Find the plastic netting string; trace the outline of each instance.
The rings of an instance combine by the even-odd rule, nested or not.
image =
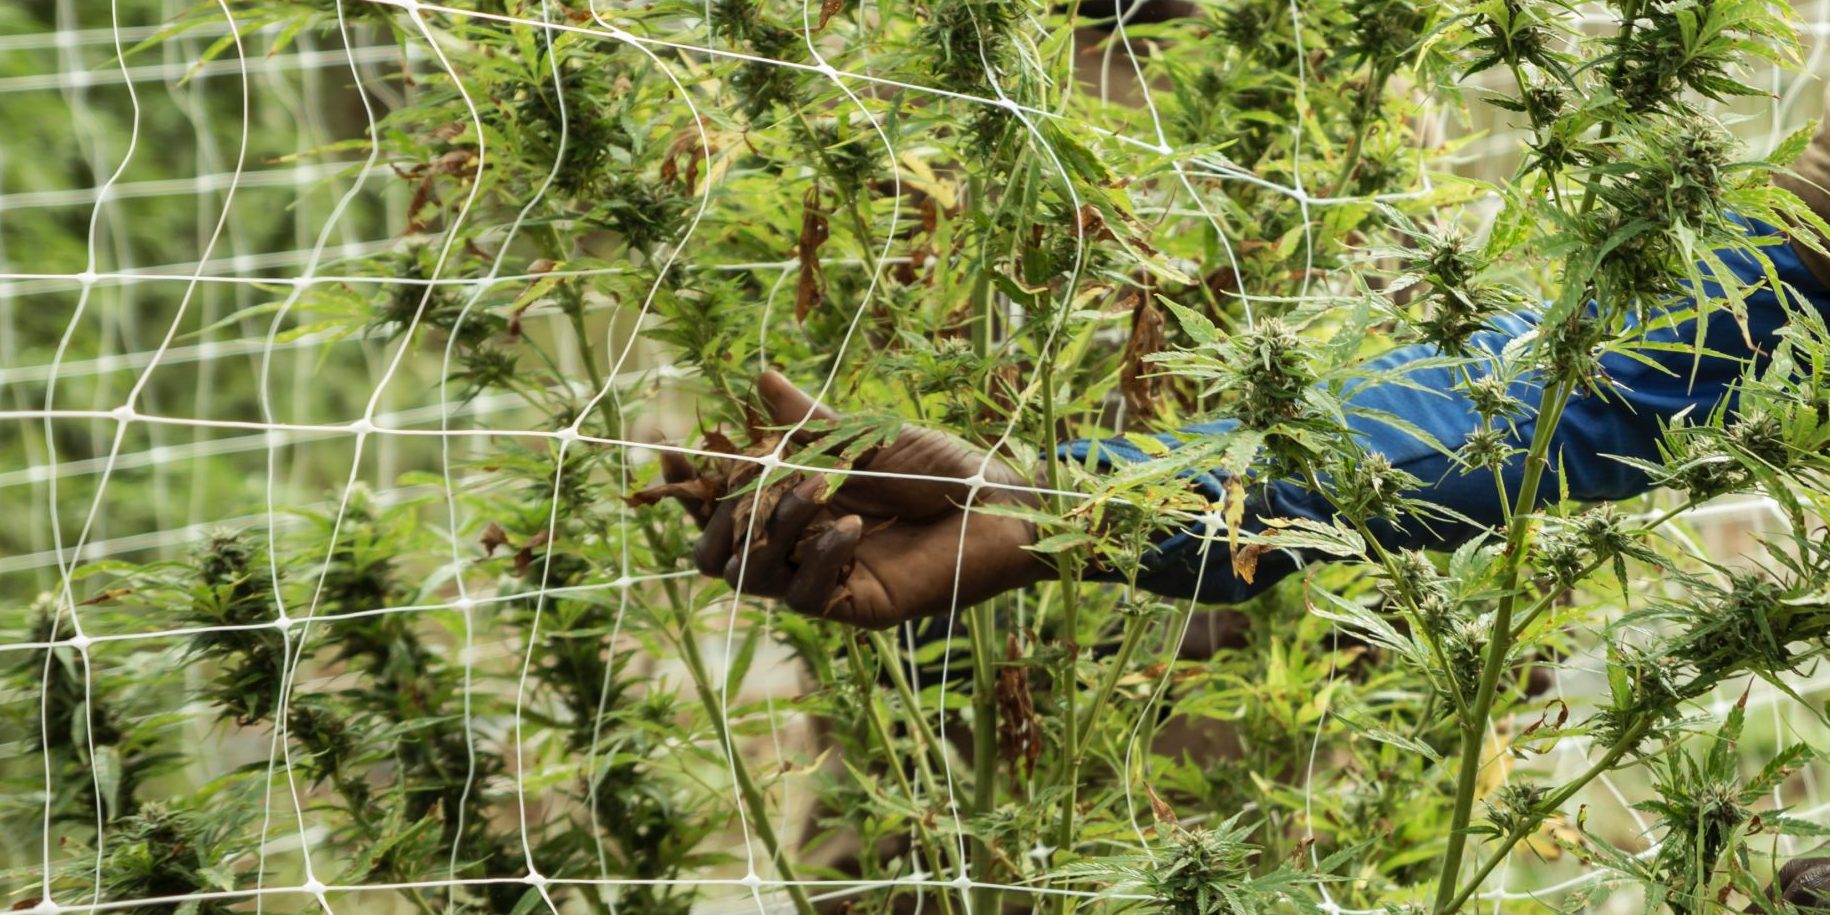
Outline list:
[[[54,90],[63,94],[75,122],[94,124],[87,91],[98,86],[121,86],[129,95],[133,129],[125,149],[114,160],[99,142],[88,149],[90,171],[106,179],[91,189],[0,191],[0,216],[30,208],[88,206],[87,266],[75,273],[48,273],[12,269],[29,258],[29,253],[0,251],[0,316],[9,338],[0,340],[0,383],[44,382],[48,389],[42,405],[0,409],[0,421],[42,424],[47,452],[41,462],[0,472],[0,489],[45,486],[51,508],[50,549],[0,559],[0,572],[55,569],[58,581],[53,638],[0,644],[0,654],[63,647],[81,655],[87,705],[95,646],[124,642],[168,640],[202,632],[270,628],[281,633],[287,647],[286,689],[280,698],[282,711],[295,688],[314,629],[378,615],[457,611],[464,619],[465,734],[473,742],[469,682],[476,654],[470,614],[477,608],[501,601],[534,599],[535,607],[514,701],[515,794],[521,822],[522,851],[530,865],[529,873],[496,877],[346,885],[324,882],[314,875],[308,805],[296,772],[283,714],[278,716],[268,755],[268,784],[284,784],[288,810],[276,810],[270,789],[255,888],[129,900],[64,902],[50,897],[53,868],[51,796],[55,795],[49,759],[44,763],[46,803],[43,821],[44,897],[31,911],[43,912],[129,909],[159,904],[227,900],[253,900],[257,907],[268,897],[304,895],[330,912],[331,896],[521,883],[541,890],[546,906],[556,906],[547,886],[588,885],[612,887],[681,883],[742,889],[760,909],[777,903],[762,891],[796,886],[823,891],[817,898],[839,898],[863,889],[910,885],[942,892],[959,891],[963,903],[969,906],[967,890],[988,886],[1015,893],[1110,898],[1143,898],[1046,886],[983,883],[965,871],[952,875],[916,873],[887,881],[783,879],[751,842],[756,831],[741,797],[731,797],[745,851],[746,873],[736,878],[700,877],[678,880],[550,877],[540,873],[528,835],[528,805],[520,731],[528,673],[535,661],[536,639],[547,598],[607,592],[624,601],[632,588],[695,574],[690,572],[633,569],[623,537],[623,565],[614,581],[571,588],[550,583],[552,551],[544,553],[538,585],[530,592],[507,594],[472,592],[461,571],[465,563],[457,534],[464,527],[456,495],[467,483],[454,472],[451,445],[507,437],[557,441],[559,453],[555,490],[563,483],[566,450],[577,447],[613,448],[650,457],[662,450],[703,457],[733,456],[685,446],[656,444],[631,437],[592,436],[581,432],[583,419],[601,400],[619,404],[624,390],[672,375],[668,366],[625,370],[641,339],[634,332],[625,339],[601,388],[586,391],[590,402],[572,427],[556,431],[497,425],[463,428],[453,425],[460,420],[484,423],[517,407],[511,397],[487,397],[454,406],[445,380],[439,381],[437,406],[394,411],[382,410],[384,396],[409,353],[419,317],[417,312],[402,341],[385,359],[370,398],[357,420],[332,423],[287,422],[276,419],[272,370],[275,356],[290,349],[309,350],[321,341],[309,335],[280,340],[282,322],[306,291],[319,284],[386,284],[420,287],[422,305],[438,288],[466,290],[465,315],[490,288],[529,283],[538,275],[502,272],[508,246],[551,183],[560,162],[507,228],[487,274],[479,278],[441,275],[479,187],[474,182],[445,235],[430,277],[412,278],[337,274],[319,270],[325,261],[346,261],[386,249],[390,243],[354,236],[341,218],[371,179],[383,173],[379,147],[374,144],[320,227],[299,232],[301,247],[280,251],[260,250],[258,240],[241,236],[230,217],[236,193],[255,189],[306,188],[350,171],[346,168],[299,163],[283,169],[258,169],[247,161],[250,92],[255,80],[298,74],[316,83],[332,70],[349,77],[371,133],[377,128],[375,66],[403,60],[444,70],[460,94],[481,139],[483,117],[428,26],[427,17],[466,17],[537,28],[548,43],[560,32],[626,45],[642,54],[675,85],[684,104],[695,107],[694,98],[658,50],[799,70],[828,79],[870,124],[886,158],[894,161],[898,150],[854,86],[893,89],[1004,109],[1018,120],[1052,164],[1075,208],[1080,203],[1063,165],[1036,124],[1062,115],[1020,104],[1004,92],[994,67],[982,60],[993,96],[980,96],[836,68],[823,58],[808,29],[807,48],[814,63],[776,60],[700,42],[634,34],[615,25],[604,11],[593,9],[590,24],[478,12],[407,0],[383,0],[414,26],[420,41],[401,47],[363,45],[354,39],[343,2],[336,7],[341,47],[321,51],[302,38],[299,52],[265,56],[249,54],[229,4],[221,3],[222,27],[200,30],[164,46],[168,59],[158,64],[127,66],[122,52],[154,30],[119,26],[119,10],[111,6],[111,28],[80,28],[74,0],[58,0],[59,30],[53,34],[0,37],[0,49],[55,47],[60,58],[58,73],[0,79],[0,94]],[[280,450],[310,441],[350,441],[354,453],[337,502],[330,507],[333,550],[370,449],[385,450],[390,442],[410,438],[436,438],[440,451],[438,495],[442,495],[449,521],[453,596],[448,602],[374,608],[350,613],[319,613],[322,576],[307,604],[288,608],[276,592],[280,615],[270,622],[245,626],[153,628],[140,632],[92,632],[85,629],[73,582],[78,565],[195,537],[209,525],[198,520],[142,535],[113,538],[94,536],[105,524],[109,479],[120,471],[147,467],[163,474],[168,464],[243,451],[266,452],[264,526],[273,531],[283,527],[280,477]],[[237,148],[227,155],[213,144],[199,144],[195,178],[137,181],[128,177],[139,133],[141,102],[135,86],[159,82],[181,104],[202,80],[226,77],[238,82],[242,99]],[[200,218],[199,256],[191,263],[103,269],[103,223],[120,232],[119,221],[104,216],[124,201],[173,196],[197,196],[200,210],[213,210],[212,218]],[[65,350],[90,309],[92,297],[101,289],[130,290],[148,283],[182,283],[184,291],[175,316],[155,349],[65,360]],[[204,364],[237,355],[259,357],[260,421],[179,414],[148,405],[142,397],[156,369],[184,363]],[[1196,209],[1190,213],[1213,226],[1229,260],[1234,252],[1221,219],[1206,207],[1191,181],[1196,178],[1244,182],[1291,198],[1304,208],[1366,202],[1370,198],[1317,196],[1301,186],[1284,186],[1237,168],[1218,157],[1175,149],[1166,137],[1146,80],[1142,91],[1155,137],[1143,139],[1093,127],[1111,142],[1165,157]],[[198,291],[212,286],[285,288],[286,292],[264,339],[188,345],[177,340]],[[38,292],[73,289],[79,294],[53,361],[44,366],[12,365],[10,332],[21,298]],[[711,200],[711,182],[702,191],[686,237],[675,241],[631,324],[639,327],[668,271],[778,271],[777,285],[799,266],[797,262],[726,264],[674,263]],[[123,371],[137,372],[133,386],[112,406],[87,409],[56,404],[57,384],[76,378],[99,378]],[[294,819],[304,877],[297,885],[265,886],[267,845],[276,817]],[[59,461],[55,424],[68,421],[98,421],[115,426],[103,458]],[[58,517],[60,480],[93,477],[94,491],[74,539],[67,543]],[[758,465],[767,474],[794,472],[889,476],[910,481],[957,482],[951,478],[874,473],[867,470],[839,470],[796,463],[780,447],[772,454],[735,457]],[[1495,901],[1548,898],[1602,878],[1598,870],[1549,886],[1524,889],[1508,886],[1503,868],[1480,897]],[[873,261],[834,261],[868,271],[869,287],[850,318],[840,350],[851,344],[884,270],[895,262],[888,239]],[[249,434],[134,449],[126,447],[130,431],[156,435],[183,430],[240,432]],[[1782,74],[1775,70],[1771,131],[1776,137],[1794,113],[1806,80],[1781,85]],[[1003,489],[1056,498],[1087,498],[1081,493],[999,483],[986,479],[982,471],[968,480],[970,506],[984,489]],[[1767,506],[1758,500],[1703,507],[1688,514],[1693,520],[1721,514],[1756,518]],[[124,61],[114,71],[89,69],[75,52],[94,45],[109,48]],[[745,601],[742,573],[729,598],[724,650],[729,655]],[[1791,698],[1776,689],[1761,687],[1749,707],[1771,712],[1778,726]],[[201,38],[225,38],[233,43],[227,59],[199,65],[181,54],[199,55]],[[1560,742],[1552,761],[1558,766],[1580,764],[1587,742],[1577,737]],[[305,127],[325,134],[304,94],[285,87]],[[1213,514],[1189,514],[1185,519],[1208,531],[1203,547],[1212,545],[1224,525]],[[1038,389],[1028,384],[997,441],[1001,444],[1015,432],[1016,418]],[[99,804],[96,813],[96,885],[98,897],[106,835]],[[721,750],[734,769],[739,751],[728,716],[719,729],[725,736]],[[217,130],[207,106],[190,107],[200,138]],[[959,817],[952,770],[944,754],[946,809]],[[1830,692],[1830,680],[1819,677],[1797,686],[1808,699]],[[1140,849],[1149,850],[1131,791],[1125,794]],[[1818,803],[1815,782],[1811,784],[1812,805],[1799,814],[1807,818],[1830,812],[1830,804]],[[1805,72],[1821,71],[1825,42],[1813,45]],[[1188,615],[1183,615],[1183,632],[1169,634],[1161,651],[1171,658],[1186,630]],[[562,270],[537,276],[592,276],[616,269]],[[1085,261],[1085,238],[1077,238],[1073,275],[1078,278]],[[825,399],[837,379],[837,358],[833,372],[822,380],[815,397]],[[718,684],[727,715],[733,685],[727,671]],[[1817,37],[1830,32],[1821,10],[1806,32]],[[1300,43],[1302,10],[1291,0],[1290,13]],[[941,703],[945,703],[949,652],[942,656]],[[289,279],[256,274],[293,267],[300,271]],[[1597,785],[1624,801],[1620,788],[1604,776]],[[1053,342],[1069,311],[1064,308],[1046,338]],[[450,377],[452,350],[446,347],[440,379]],[[1122,18],[1116,30],[1117,44],[1130,48]],[[966,860],[964,832],[956,831],[959,860]],[[491,151],[481,142],[477,151],[479,172]],[[1577,658],[1565,666],[1572,671],[1598,660]],[[1151,703],[1162,701],[1167,681],[1152,691]],[[1299,91],[1306,85],[1300,52],[1297,61]],[[766,722],[773,737],[778,723],[772,710]],[[618,520],[627,532],[629,509],[623,508]],[[900,195],[890,216],[892,226],[900,215]],[[803,13],[810,22],[818,13],[808,2]],[[1509,138],[1497,136],[1488,142],[1503,148]],[[411,494],[401,490],[383,496],[403,499]],[[1309,298],[1307,270],[1300,298]],[[1127,753],[1138,750],[1135,730]],[[1299,126],[1295,156],[1302,156]],[[621,603],[612,627],[621,626]],[[1071,298],[1075,283],[1068,283],[1064,295]],[[1250,315],[1250,295],[1240,290]],[[458,869],[455,848],[449,869]],[[562,118],[560,151],[566,142]],[[963,528],[958,551],[966,549]],[[700,126],[702,145],[711,144]],[[956,598],[950,619],[961,609]],[[1138,66],[1128,54],[1125,66]],[[760,487],[752,505],[760,505]],[[1305,248],[1313,256],[1313,239]],[[1654,854],[1656,845],[1639,854]]]

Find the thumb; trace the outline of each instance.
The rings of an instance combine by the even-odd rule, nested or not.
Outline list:
[[[838,421],[840,415],[824,405],[816,404],[814,398],[798,388],[779,372],[767,371],[758,376],[756,388],[759,396],[775,424],[782,426],[794,426],[806,421]],[[803,443],[818,438],[817,434],[798,433],[795,438]]]

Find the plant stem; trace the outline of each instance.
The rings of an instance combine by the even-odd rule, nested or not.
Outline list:
[[[1358,109],[1354,118],[1354,129],[1340,170],[1329,193],[1334,196],[1343,196],[1343,191],[1362,155],[1368,119],[1378,98],[1382,94],[1391,72],[1389,67],[1381,63],[1375,65],[1369,75],[1367,84],[1360,96]]]
[[[1437,908],[1438,914],[1453,911],[1466,903],[1484,881],[1506,857],[1516,844],[1535,831],[1537,826],[1549,812],[1553,812],[1572,797],[1585,785],[1607,771],[1638,742],[1654,720],[1648,716],[1634,725],[1594,764],[1545,800],[1539,809],[1540,813],[1523,826],[1510,832],[1493,854],[1484,859],[1471,880],[1444,905]]]
[[[1623,47],[1631,38],[1636,28],[1639,6],[1638,0],[1628,0],[1622,7],[1622,23],[1620,37],[1620,43]],[[1600,181],[1591,178],[1586,185],[1579,212],[1586,213],[1591,209],[1597,195]],[[1617,122],[1613,119],[1606,119],[1600,126],[1597,136],[1597,143],[1603,143],[1612,136]],[[1612,72],[1617,77],[1624,71],[1625,59],[1624,55],[1616,59]]]
[[[775,865],[798,912],[802,915],[816,915],[804,887],[799,885],[792,865],[781,851],[780,844],[769,818],[766,802],[733,743],[718,694],[713,688],[693,630],[692,612],[683,604],[674,604],[681,628],[679,641],[683,657],[719,744],[725,751],[741,796],[750,815],[751,824]]]
[[[966,622],[972,647],[973,682],[972,717],[974,777],[972,811],[976,816],[986,814],[996,806],[998,708],[996,704],[996,672],[993,665],[996,648],[997,621],[994,607],[988,601],[969,608]],[[994,299],[986,270],[980,270],[970,292],[976,320],[972,335],[974,353],[988,371],[993,341]],[[973,843],[970,877],[981,883],[990,885],[994,856],[989,839],[975,835]],[[971,909],[982,914],[995,912],[997,891],[988,885],[973,889]],[[975,174],[969,186],[968,204],[978,207],[983,185]],[[969,526],[971,519],[969,512],[962,523]]]
[[[938,757],[945,752],[945,745],[932,730],[925,719],[917,713],[919,705],[900,662],[887,664],[891,679],[907,712],[909,723],[914,727],[919,745],[916,760],[918,771],[922,776],[925,788],[935,797],[946,796],[928,760],[928,755],[933,754]],[[898,656],[881,633],[874,631],[868,634],[874,649],[880,656],[894,658]]]
[[[1083,739],[1077,750],[1077,758],[1070,762],[1076,770],[1084,761],[1088,741],[1094,732],[1102,711],[1115,691],[1117,683],[1128,666],[1147,627],[1147,618],[1140,616],[1132,616],[1127,619],[1119,648],[1109,663],[1108,668],[1097,686],[1079,729]]]
[[[850,668],[866,709],[866,716],[874,737],[883,748],[896,781],[903,794],[912,801],[916,794],[900,757],[896,750],[873,688],[873,681],[865,676],[862,664],[858,657],[862,644],[854,642],[853,649],[849,654]],[[938,843],[924,818],[913,818],[914,824],[921,836],[921,850],[931,872],[937,874],[944,873],[936,848]],[[952,915],[953,909],[948,893],[937,894],[944,915]],[[884,656],[878,651],[877,656],[879,664],[883,664]]]
[[[989,601],[970,608],[968,622],[972,644],[974,683],[973,710],[973,755],[974,763],[973,814],[982,816],[996,807],[998,710],[996,702],[996,672],[993,663],[996,629],[994,607]],[[972,911],[978,915],[996,912],[998,892],[991,879],[994,856],[990,840],[981,836],[975,838],[971,877],[982,885],[974,887]]]
[[[1079,619],[1076,589],[1078,570],[1074,557],[1063,555],[1058,564],[1063,611],[1062,632],[1067,642],[1064,669],[1059,675],[1064,729],[1063,763],[1058,784],[1062,793],[1060,815],[1055,846],[1058,851],[1072,851],[1074,835],[1074,823],[1080,765],[1083,754],[1077,708],[1078,688]],[[1056,424],[1053,381],[1054,373],[1054,353],[1045,351],[1042,362],[1042,405],[1046,440],[1046,471],[1050,489],[1061,490],[1060,464],[1055,445]],[[1072,910],[1076,897],[1061,893],[1057,898],[1057,915],[1065,915]],[[1058,496],[1050,499],[1058,503]]]
[[[1511,622],[1518,595],[1517,586],[1530,525],[1530,510],[1535,506],[1551,440],[1572,387],[1560,378],[1544,387],[1537,410],[1538,419],[1526,460],[1524,476],[1508,531],[1504,569],[1500,586],[1501,598],[1474,702],[1461,719],[1461,762],[1457,790],[1438,889],[1436,911],[1449,912],[1459,874],[1477,787],[1487,723],[1490,719],[1498,683],[1513,644]]]

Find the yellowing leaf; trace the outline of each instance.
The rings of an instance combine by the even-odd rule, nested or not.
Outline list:
[[[1239,475],[1231,475],[1224,482],[1225,501],[1224,506],[1224,518],[1228,528],[1228,549],[1237,553],[1239,528],[1243,523],[1245,515],[1245,487]]]

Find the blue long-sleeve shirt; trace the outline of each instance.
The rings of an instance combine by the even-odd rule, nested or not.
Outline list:
[[[1693,352],[1697,319],[1649,330],[1642,338],[1649,344],[1679,344],[1673,350],[1643,349],[1637,354],[1653,366],[1620,353],[1604,354],[1600,364],[1617,386],[1607,397],[1577,395],[1568,403],[1550,446],[1570,498],[1583,501],[1619,500],[1645,492],[1653,484],[1645,473],[1614,456],[1657,460],[1663,424],[1687,408],[1700,418],[1734,394],[1733,385],[1750,361],[1762,361],[1787,314],[1775,290],[1763,287],[1745,297],[1748,332],[1756,347],[1751,353],[1738,323],[1720,308],[1705,319],[1704,354],[1699,363]],[[1348,424],[1362,449],[1379,453],[1423,483],[1407,496],[1445,508],[1467,519],[1371,526],[1374,534],[1386,548],[1451,549],[1502,523],[1505,511],[1490,469],[1466,469],[1410,433],[1371,417],[1381,413],[1408,420],[1453,452],[1484,424],[1459,386],[1457,368],[1423,362],[1439,354],[1429,345],[1396,349],[1372,361],[1373,370],[1401,370],[1416,385],[1363,384],[1346,395],[1351,405],[1366,409],[1349,414]],[[1138,586],[1163,595],[1230,604],[1250,599],[1299,568],[1299,557],[1283,550],[1263,555],[1251,583],[1235,576],[1224,540],[1204,545],[1197,531],[1185,530],[1161,542],[1145,560]],[[1324,494],[1292,481],[1271,481],[1254,487],[1246,526],[1257,529],[1252,516],[1330,520],[1336,513]],[[1783,283],[1830,320],[1830,291],[1807,268],[1790,244],[1764,248]],[[1060,449],[1065,456],[1110,464],[1148,460],[1131,441],[1073,441]],[[1510,500],[1523,486],[1524,450],[1533,435],[1537,417],[1529,410],[1514,419],[1508,444],[1519,450],[1500,469]],[[1498,319],[1473,338],[1472,345],[1492,355],[1536,325],[1537,315],[1523,312]],[[1765,276],[1758,262],[1744,252],[1717,252],[1732,274],[1749,284]],[[1231,419],[1196,425],[1161,440],[1168,446],[1235,428]],[[1538,401],[1539,384],[1529,373],[1511,383],[1509,394],[1530,406]],[[1218,473],[1191,476],[1191,483],[1216,502],[1224,498]],[[1538,500],[1554,499],[1560,490],[1556,472],[1545,474]],[[1745,223],[1752,235],[1779,235],[1773,225]],[[1720,287],[1710,280],[1705,294],[1720,296]]]

